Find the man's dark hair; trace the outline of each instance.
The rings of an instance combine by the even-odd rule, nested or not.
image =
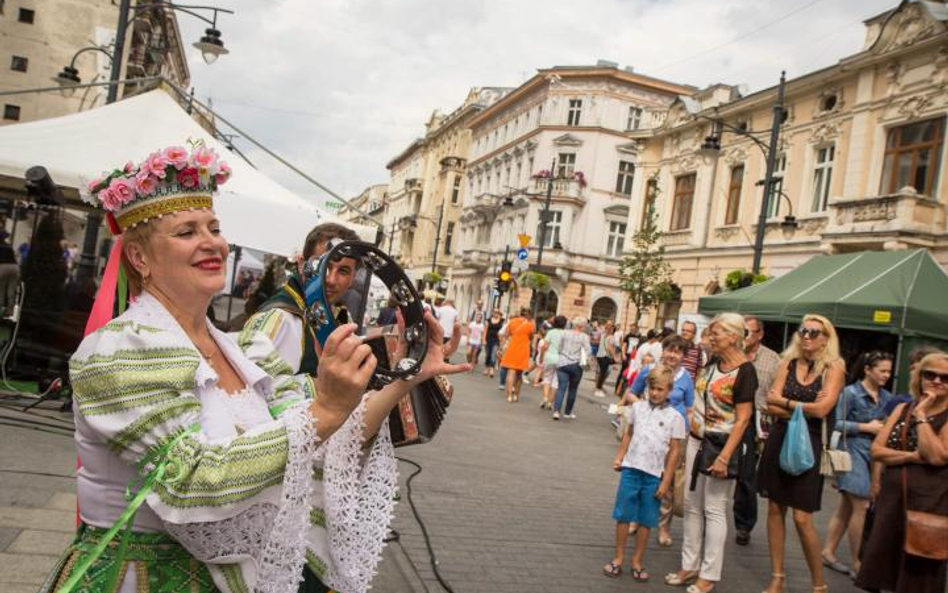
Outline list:
[[[555,329],[564,329],[567,325],[568,321],[567,316],[559,315],[554,317],[552,324]]]
[[[318,245],[330,239],[339,238],[346,241],[355,240],[359,240],[359,235],[352,230],[340,224],[332,222],[327,222],[315,226],[306,237],[302,254],[304,259],[310,259],[314,254]]]
[[[675,334],[675,331],[669,327],[666,326],[659,332],[658,337],[663,340],[667,337],[671,335]]]
[[[646,334],[646,339],[650,341],[654,339],[659,335],[657,331],[653,328],[654,329],[649,329]]]
[[[663,350],[677,350],[683,353],[687,353],[692,346],[692,345],[688,340],[681,336],[676,334],[672,334],[662,339],[662,346]]]

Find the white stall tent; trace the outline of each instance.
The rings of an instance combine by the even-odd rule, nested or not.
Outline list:
[[[341,221],[331,213],[318,207],[255,169],[201,127],[163,90],[156,90],[87,111],[61,117],[0,127],[0,175],[21,179],[26,169],[36,165],[44,166],[58,185],[77,188],[86,180],[131,161],[138,163],[155,150],[172,145],[186,146],[189,141],[202,140],[217,151],[233,170],[233,176],[222,188],[215,201],[215,209],[222,223],[222,229],[229,242],[260,251],[281,255],[289,255],[300,249],[307,232],[319,222]],[[344,223],[358,232],[363,239],[371,241],[375,236],[375,228]]]

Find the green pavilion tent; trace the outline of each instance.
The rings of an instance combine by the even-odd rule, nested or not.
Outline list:
[[[839,328],[880,332],[897,336],[899,345],[898,359],[904,359],[902,353],[923,342],[933,343],[944,348],[948,345],[948,275],[925,249],[909,251],[871,251],[814,257],[787,274],[741,290],[700,298],[698,312],[710,316],[727,311],[754,315],[766,321],[798,323],[805,313],[823,314]],[[904,365],[898,365],[899,375],[904,377]]]

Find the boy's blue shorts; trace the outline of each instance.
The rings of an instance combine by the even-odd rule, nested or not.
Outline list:
[[[612,518],[616,521],[622,523],[634,523],[646,528],[657,528],[659,520],[661,501],[654,496],[660,483],[660,478],[637,469],[622,467]]]

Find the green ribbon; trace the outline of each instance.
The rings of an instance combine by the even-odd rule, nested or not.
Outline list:
[[[159,448],[143,458],[137,466],[140,473],[151,463],[157,463],[141,483],[141,487],[133,496],[131,490],[134,479],[126,488],[126,497],[130,502],[113,525],[101,538],[95,547],[79,561],[69,577],[55,593],[71,593],[95,562],[105,551],[110,543],[124,527],[124,532],[117,548],[114,562],[109,570],[104,591],[115,591],[132,531],[133,522],[138,510],[152,491],[155,484],[163,480],[169,460],[167,457],[170,450],[186,437],[199,432],[200,426],[195,424],[182,431]],[[174,479],[180,479],[183,471],[179,469]]]
[[[117,301],[118,315],[122,315],[126,310],[128,303],[128,277],[124,265],[120,265],[119,269],[117,287]]]

